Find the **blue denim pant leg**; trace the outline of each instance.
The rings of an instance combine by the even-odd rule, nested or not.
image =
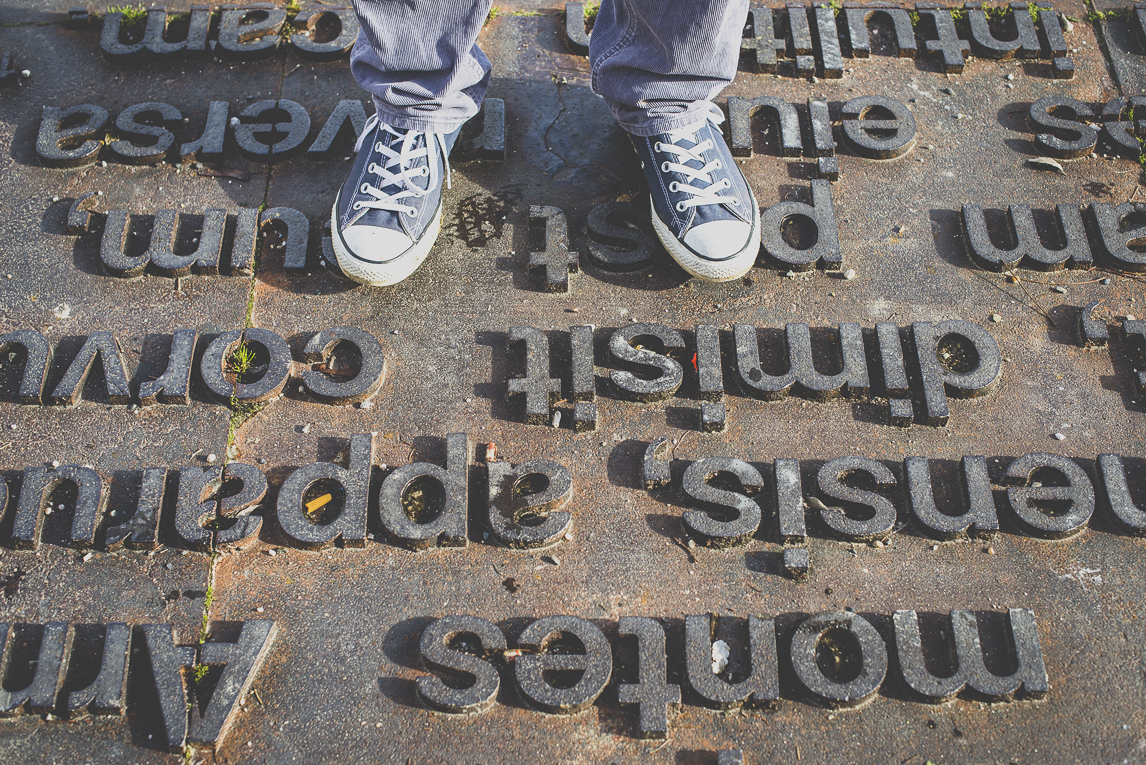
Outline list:
[[[398,128],[443,133],[450,133],[477,113],[490,80],[491,63],[475,43],[489,12],[492,0],[352,0],[360,25],[360,33],[351,54],[351,72],[360,86],[371,93],[381,121]]]
[[[591,37],[590,56],[593,90],[605,98],[622,129],[639,136],[647,136],[695,123],[712,107],[711,101],[735,76],[748,0],[603,0]],[[449,133],[477,113],[490,80],[490,62],[475,43],[493,0],[353,0],[362,29],[351,56],[351,72],[359,84],[372,94],[381,119],[394,127]]]
[[[749,0],[603,0],[590,38],[591,88],[605,99],[622,129],[638,136],[650,136],[696,123],[713,107],[711,101],[735,76]]]

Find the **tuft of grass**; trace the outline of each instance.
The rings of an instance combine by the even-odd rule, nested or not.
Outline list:
[[[1093,0],[1086,0],[1086,6],[1089,10],[1085,20],[1092,22],[1107,20],[1124,20],[1129,21],[1132,15],[1132,11],[1130,7],[1103,11],[1099,10],[1094,4]]]
[[[108,6],[105,16],[115,13],[121,14],[120,29],[129,33],[138,32],[142,32],[146,22],[147,10],[143,5],[118,5],[114,6]]]
[[[491,6],[486,19],[483,25],[483,27],[493,20],[497,18],[500,14],[501,10],[499,6]]]
[[[834,15],[839,16],[843,9],[843,6],[841,0],[829,0],[829,6],[832,8]]]
[[[597,0],[590,0],[583,5],[585,21],[588,29],[591,31],[594,25],[600,9],[600,2]]]
[[[236,374],[243,374],[249,371],[255,359],[255,353],[245,342],[241,342],[232,354],[228,362],[229,370]]]

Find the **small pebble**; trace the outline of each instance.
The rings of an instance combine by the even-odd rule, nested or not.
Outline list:
[[[372,401],[367,400],[360,403],[359,408],[362,409],[371,409],[374,405]]]
[[[986,549],[986,553],[989,555],[996,555],[995,551],[993,547],[989,547],[987,548]]]
[[[391,331],[392,336],[393,335],[398,335],[399,333],[400,332],[396,329],[395,329]]]
[[[206,458],[207,463],[213,463],[217,461],[217,455],[213,453],[209,453]]]
[[[86,562],[90,561],[93,556],[94,555],[90,552],[84,554],[81,558],[82,562]]]
[[[173,568],[173,564],[169,562],[165,564],[165,568],[168,570],[172,570]]]
[[[259,457],[257,460],[258,464],[266,464],[267,462],[266,458]]]
[[[1010,73],[1006,75],[1005,79],[1008,81],[1012,81],[1015,79],[1015,75],[1012,73]]]
[[[1051,291],[1056,293],[1063,294],[1067,293],[1065,287],[1056,285],[1051,288]]]
[[[271,557],[273,557],[276,555],[276,551],[273,549],[271,549],[267,551],[267,555]]]
[[[58,510],[63,510],[65,509],[65,505],[63,504],[58,504],[57,507]]]
[[[937,551],[939,549],[939,545],[937,544],[933,544],[930,549],[933,551]]]
[[[989,320],[994,323],[1002,322],[1002,316],[996,313],[990,314]]]
[[[695,549],[696,545],[696,541],[690,538],[687,542],[687,545],[689,549]]]
[[[11,430],[17,430],[18,426],[15,422],[9,425],[10,429]]]
[[[57,460],[53,460],[50,465],[54,468],[59,468],[61,463]]]
[[[1125,318],[1127,322],[1128,321],[1136,321],[1136,317],[1135,316],[1131,314],[1127,314]]]
[[[876,540],[872,541],[871,546],[874,548],[883,548],[886,544],[881,540]]]
[[[1062,433],[1061,432],[1057,432],[1053,434],[1054,439],[1060,441],[1065,440],[1066,436]]]
[[[844,280],[851,280],[855,279],[857,275],[854,269],[848,269],[844,274]]]
[[[795,272],[791,270],[789,270],[785,275],[786,277],[790,279],[794,279],[796,276]]]
[[[311,430],[311,426],[308,422],[308,424],[303,425],[301,429],[301,433],[305,434],[309,434]]]
[[[564,535],[564,539],[567,541],[572,541],[573,537],[572,533],[568,532]]]
[[[49,507],[45,509],[45,514],[48,515],[52,514],[53,510]]]
[[[562,412],[559,410],[553,412],[552,423],[552,427],[556,429],[560,427],[561,419]]]
[[[1103,285],[1108,285],[1112,282],[1110,278],[1103,278],[1100,283]],[[11,278],[11,275],[9,275],[8,278]]]
[[[257,607],[256,610],[257,613],[263,613],[264,611],[264,607]]]
[[[101,161],[101,166],[104,168],[108,167],[108,163],[105,161]]]
[[[231,127],[235,127],[239,126],[240,122],[239,117],[231,117],[229,121]]]
[[[30,70],[26,69],[21,71],[21,76],[24,78],[29,78],[32,74]]]

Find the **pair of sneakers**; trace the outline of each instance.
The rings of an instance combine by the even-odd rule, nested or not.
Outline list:
[[[349,175],[332,208],[332,241],[338,264],[348,278],[373,286],[393,285],[409,276],[420,266],[435,242],[441,227],[443,185],[450,187],[449,155],[461,129],[447,134],[398,129],[381,122],[376,115],[370,118],[356,145],[356,157]],[[646,138],[631,136],[649,187],[652,225],[667,251],[689,273],[707,281],[726,281],[745,275],[755,262],[760,244],[760,216],[757,202],[718,129],[724,118],[715,111],[697,124]]]

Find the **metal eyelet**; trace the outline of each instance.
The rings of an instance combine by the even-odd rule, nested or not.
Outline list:
[[[669,163],[670,162],[666,161],[662,163],[661,168],[662,172],[666,173],[670,172]]]
[[[714,169],[722,169],[723,167],[721,160],[718,159],[714,161]]]
[[[360,188],[360,193],[367,193],[368,188],[369,188],[368,184],[364,183],[363,183]]]
[[[678,182],[674,181],[669,184],[669,191],[674,193],[679,191],[679,186]]]
[[[659,141],[655,143],[653,147],[654,151],[659,152],[663,151],[663,144]]]
[[[417,212],[414,208],[406,208],[405,212],[407,216],[412,218],[416,216]]]
[[[741,203],[738,199],[734,198],[733,198],[731,202],[731,204],[735,207],[739,207]]]
[[[684,213],[687,209],[683,201],[677,203],[676,208],[678,212]]]
[[[355,202],[352,206],[354,210],[359,210],[362,208],[362,204],[359,202]]]

